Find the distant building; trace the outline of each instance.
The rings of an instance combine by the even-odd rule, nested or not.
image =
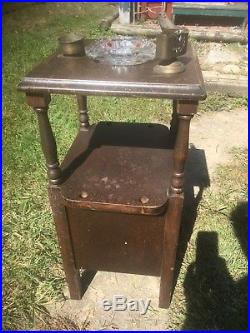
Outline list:
[[[137,21],[143,21],[157,18],[161,12],[165,12],[169,18],[175,20],[175,16],[179,15],[190,16],[208,16],[219,17],[242,18],[245,26],[247,24],[248,8],[248,2],[119,2],[119,22],[122,24],[127,24],[134,23]]]

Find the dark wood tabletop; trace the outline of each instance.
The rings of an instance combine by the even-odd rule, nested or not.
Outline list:
[[[58,51],[54,54],[50,56],[43,62],[34,68],[18,85],[18,89],[30,93],[52,93],[98,95],[107,95],[141,97],[151,97],[176,99],[201,100],[206,98],[206,94],[200,68],[197,58],[189,45],[187,53],[179,58],[186,66],[185,72],[176,74],[162,74],[154,73],[153,68],[157,63],[157,59],[140,65],[130,66],[114,66],[94,61],[86,56],[80,57],[65,57]]]

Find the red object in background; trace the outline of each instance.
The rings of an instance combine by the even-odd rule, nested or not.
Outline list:
[[[139,10],[141,13],[141,18],[145,19],[154,19],[158,18],[159,15],[163,10],[169,18],[172,19],[172,2],[139,2]]]

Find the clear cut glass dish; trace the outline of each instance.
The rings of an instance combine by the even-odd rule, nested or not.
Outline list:
[[[141,37],[118,37],[114,38],[107,38],[99,40],[90,44],[85,47],[85,52],[88,57],[100,62],[109,64],[117,66],[123,66],[136,65],[141,64],[154,59],[156,51],[156,44],[151,40]]]

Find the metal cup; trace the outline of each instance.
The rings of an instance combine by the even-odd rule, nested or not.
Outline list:
[[[188,32],[187,30],[173,29],[169,29],[168,31],[164,32],[157,36],[156,45],[156,56],[160,61],[167,65],[167,64],[172,62],[175,61],[178,56],[185,54],[187,48]]]
[[[61,48],[62,52],[64,56],[84,56],[85,54],[84,45],[84,41],[82,37],[73,33],[68,33],[70,34],[67,34],[58,38],[59,44]]]

